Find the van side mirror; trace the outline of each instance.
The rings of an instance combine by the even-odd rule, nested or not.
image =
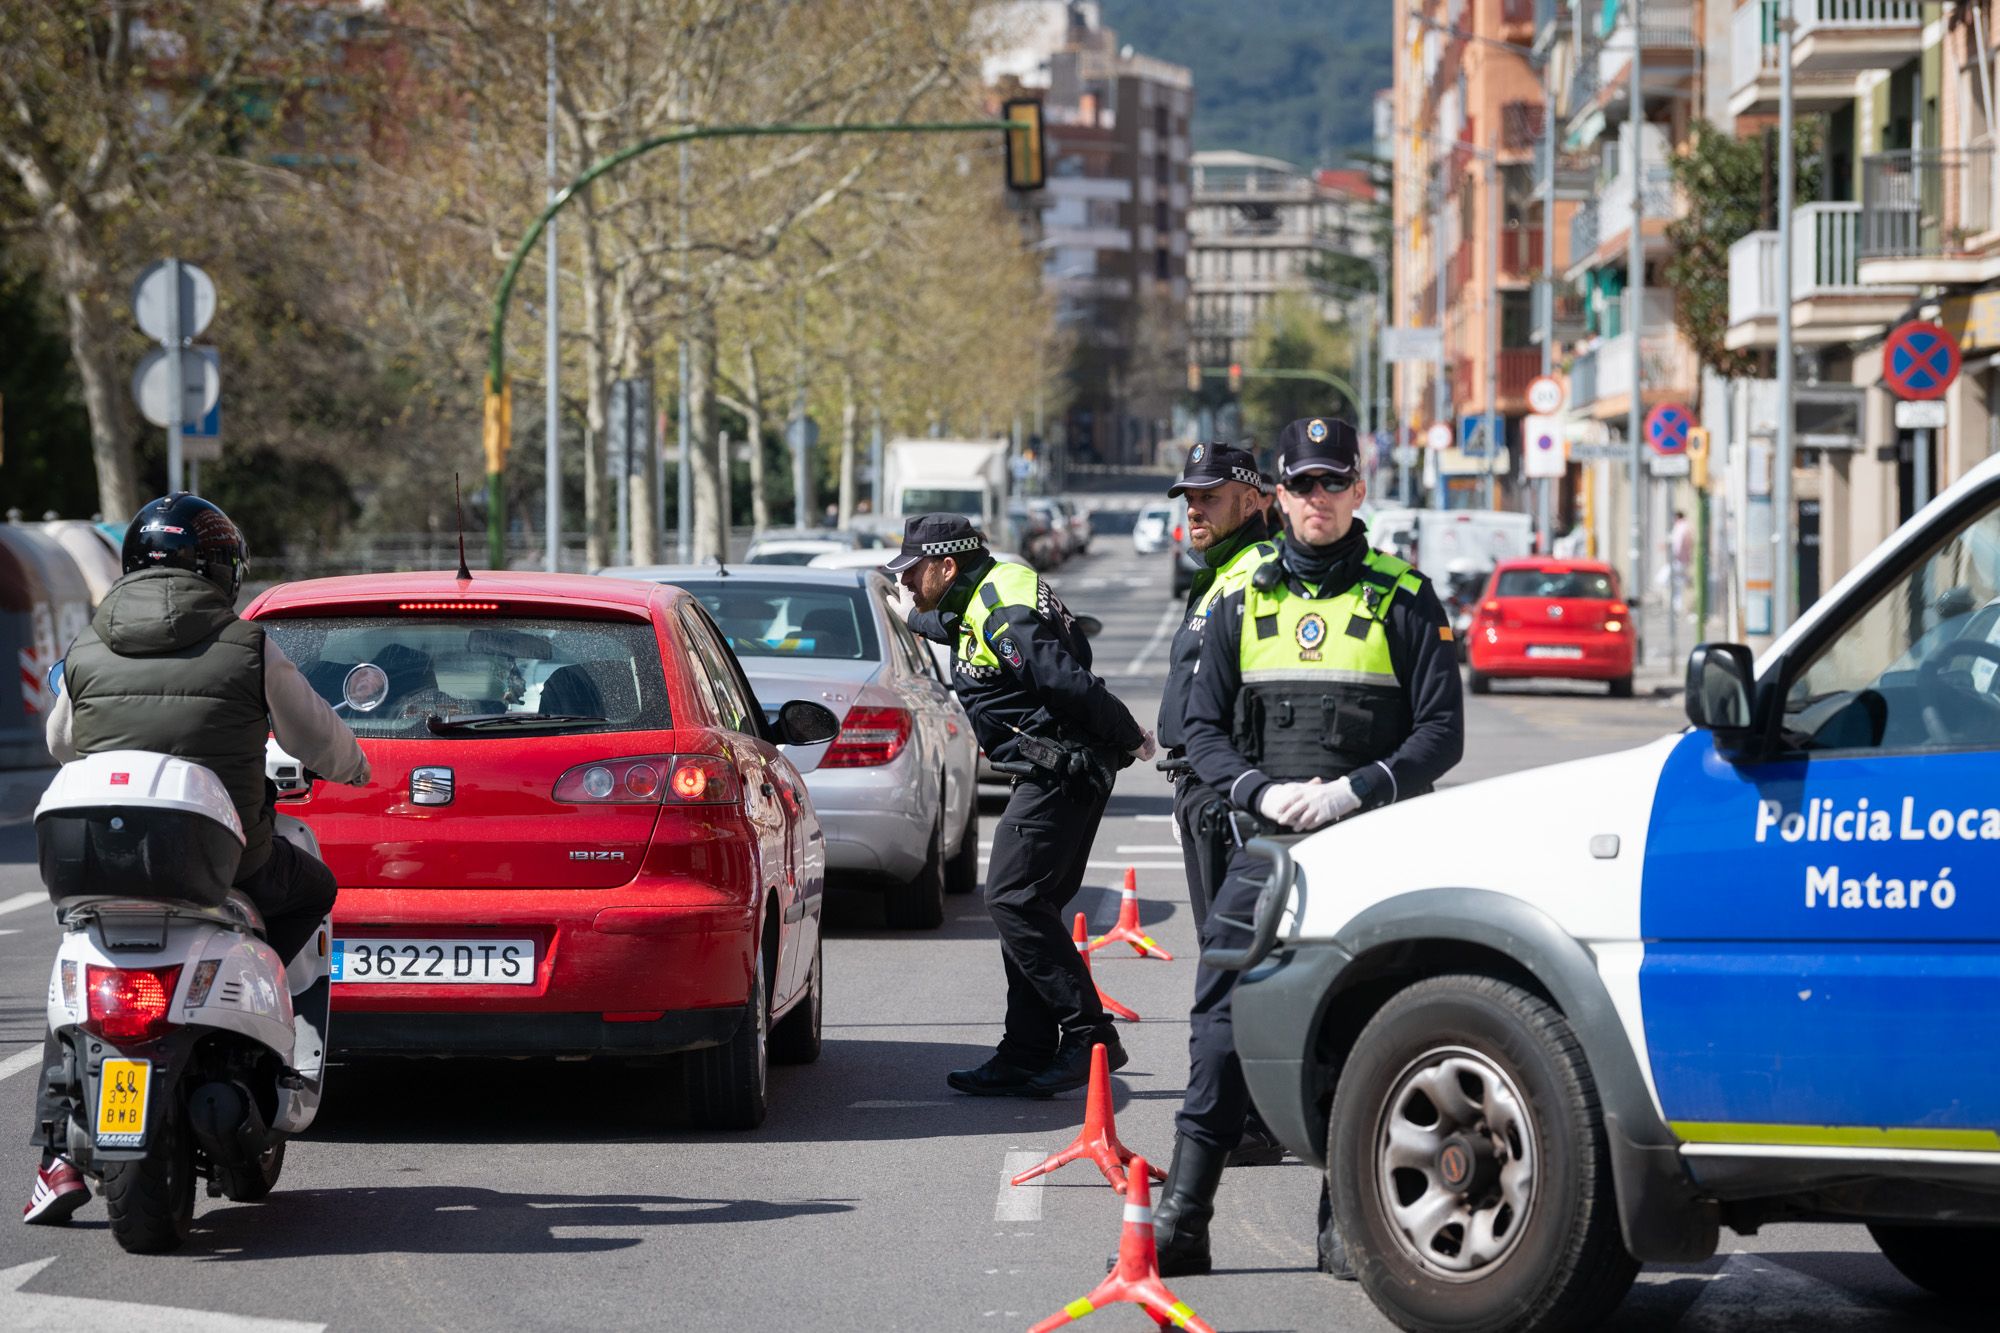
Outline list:
[[[780,707],[775,724],[776,738],[780,743],[797,746],[810,746],[833,740],[840,732],[840,723],[834,713],[823,705],[807,700],[791,700]]]
[[[1700,644],[1690,654],[1685,683],[1685,710],[1693,726],[1715,732],[1719,748],[1736,748],[1746,741],[1752,725],[1752,694],[1755,664],[1749,649],[1739,644]]]

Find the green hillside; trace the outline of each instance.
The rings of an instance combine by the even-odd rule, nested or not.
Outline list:
[[[1101,0],[1104,22],[1141,52],[1189,66],[1194,75],[1197,102],[1193,129],[1197,149],[1233,148],[1276,156],[1305,166],[1336,165],[1347,152],[1368,150],[1372,141],[1372,96],[1391,82],[1391,5],[1385,0]]]

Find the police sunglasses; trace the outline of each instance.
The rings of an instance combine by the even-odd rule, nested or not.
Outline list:
[[[1329,472],[1313,472],[1286,479],[1280,483],[1290,494],[1301,497],[1309,496],[1317,489],[1323,489],[1330,494],[1336,495],[1344,493],[1355,484],[1355,477],[1341,478]]]

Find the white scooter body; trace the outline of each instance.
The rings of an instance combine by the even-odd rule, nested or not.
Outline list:
[[[269,1049],[290,1073],[279,1082],[277,1111],[269,1128],[287,1136],[302,1133],[315,1118],[321,1097],[330,974],[330,918],[288,969],[259,933],[263,924],[253,904],[233,890],[220,905],[117,897],[113,892],[65,897],[60,906],[66,930],[51,975],[47,1003],[49,1028],[60,1036],[91,1038],[79,1030],[87,1017],[89,969],[162,969],[180,965],[167,1019],[175,1028],[232,1032]],[[173,757],[134,751],[101,753],[63,766],[37,810],[37,819],[72,811],[126,810],[188,815],[226,825],[241,844],[240,822],[221,782],[210,770]],[[272,744],[267,751],[267,774],[283,788],[302,785],[302,767]],[[280,813],[275,832],[317,859],[318,841],[302,820]],[[294,997],[317,1013],[296,1013]]]

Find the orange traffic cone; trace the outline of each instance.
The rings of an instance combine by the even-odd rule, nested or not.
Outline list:
[[[1140,1016],[1131,1009],[1109,996],[1092,979],[1098,1000],[1103,1008],[1114,1017],[1132,1022],[1141,1021]],[[1075,915],[1073,934],[1074,943],[1083,961],[1087,973],[1091,971],[1087,941],[1087,926],[1085,914],[1080,912]]]
[[[1084,1121],[1077,1139],[1068,1147],[1034,1167],[1013,1177],[1011,1183],[1017,1186],[1054,1171],[1078,1159],[1087,1157],[1094,1162],[1114,1188],[1126,1189],[1125,1164],[1136,1159],[1136,1155],[1119,1141],[1116,1132],[1107,1053],[1103,1043],[1093,1045]],[[1154,1174],[1163,1180],[1166,1174],[1154,1168]]]
[[[1118,919],[1112,930],[1090,942],[1089,951],[1094,951],[1114,941],[1122,941],[1130,944],[1141,957],[1156,957],[1165,961],[1173,961],[1173,955],[1159,946],[1151,937],[1144,934],[1140,927],[1136,881],[1136,869],[1128,867],[1125,876]]]
[[[1148,1163],[1142,1158],[1135,1158],[1127,1189],[1119,1252],[1113,1272],[1089,1295],[1072,1302],[1055,1314],[1033,1326],[1029,1333],[1049,1333],[1111,1303],[1125,1302],[1139,1305],[1158,1327],[1187,1329],[1194,1333],[1213,1333],[1213,1329],[1164,1286],[1159,1274],[1154,1239]]]

